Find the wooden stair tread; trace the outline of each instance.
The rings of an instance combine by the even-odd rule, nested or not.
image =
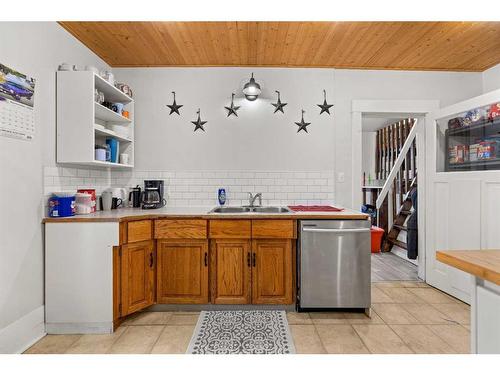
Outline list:
[[[400,230],[406,231],[408,230],[406,226],[402,225],[395,224],[392,226]]]
[[[401,210],[399,214],[401,215],[405,215],[407,216],[411,214],[413,212],[410,210]]]

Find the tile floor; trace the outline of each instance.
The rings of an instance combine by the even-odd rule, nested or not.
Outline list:
[[[400,281],[372,283],[372,317],[368,318],[363,313],[344,313],[340,312],[320,313],[303,313],[289,312],[287,315],[297,353],[469,353],[469,327],[470,311],[469,306],[421,282]],[[185,353],[196,323],[199,313],[193,312],[144,312],[132,316],[112,335],[48,335],[27,350],[26,353],[83,353],[87,354],[102,353],[153,353],[164,354]]]

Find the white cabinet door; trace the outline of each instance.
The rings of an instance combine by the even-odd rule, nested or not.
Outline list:
[[[469,275],[461,271],[437,261],[435,253],[439,250],[468,250],[481,248],[480,220],[481,216],[481,184],[479,180],[453,179],[446,176],[446,179],[436,179],[432,185],[432,193],[429,197],[433,214],[427,215],[428,220],[426,227],[428,234],[426,243],[427,249],[427,257],[426,277],[428,283],[466,302],[470,302],[471,287]]]

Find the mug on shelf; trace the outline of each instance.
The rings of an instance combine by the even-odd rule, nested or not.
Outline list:
[[[124,153],[123,153],[119,155],[119,160],[120,164],[128,165],[129,163],[129,155]]]
[[[123,111],[124,105],[123,103],[113,103],[111,109],[115,112],[121,115]]]

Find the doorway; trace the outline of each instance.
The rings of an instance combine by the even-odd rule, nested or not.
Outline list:
[[[378,159],[374,154],[372,162],[368,157],[363,159],[364,146],[373,141],[377,134],[363,135],[376,129],[394,124],[406,119],[415,119],[414,130],[406,130],[406,136],[411,139],[404,143],[395,143],[399,152],[383,156],[390,161],[400,163],[380,178],[380,174],[370,177],[370,185],[378,186],[375,190],[365,191],[366,195],[371,194],[377,194],[377,216],[382,208],[381,202],[391,193],[392,197],[387,200],[387,212],[389,216],[394,211],[400,221],[395,223],[403,228],[407,225],[407,218],[402,223],[399,215],[402,210],[407,211],[410,215],[413,210],[410,195],[410,190],[405,191],[400,189],[401,174],[405,175],[406,171],[401,172],[401,164],[407,161],[397,160],[399,153],[406,155],[413,141],[416,150],[415,157],[415,164],[418,168],[419,173],[418,182],[418,205],[422,213],[425,202],[425,115],[439,107],[439,101],[403,100],[354,100],[352,107],[352,201],[354,210],[362,207],[364,198],[363,189],[367,181],[366,168],[372,168],[368,165]],[[397,236],[389,251],[379,253],[372,256],[372,273],[374,281],[391,280],[411,280],[416,279],[425,280],[425,215],[419,213],[417,221],[418,225],[418,258],[412,263],[403,256],[406,250],[397,247],[398,236],[405,236],[406,232]],[[388,236],[395,222],[394,216],[389,219],[389,226],[385,235]],[[408,178],[403,178],[404,183],[407,187],[412,181]],[[401,204],[404,200],[411,203]],[[407,159],[402,157],[398,159]]]
[[[376,114],[367,113],[362,115],[362,183],[363,209],[372,215],[372,223],[379,230],[375,234],[380,241],[380,247],[372,250],[372,281],[419,281],[417,254],[415,243],[417,230],[416,223],[417,211],[412,202],[412,198],[416,199],[417,192],[416,143],[416,136],[411,140],[411,144],[406,153],[402,155],[402,149],[418,120],[412,117],[405,118]],[[384,190],[384,186],[390,177],[393,169],[401,157],[401,165],[389,191]]]

